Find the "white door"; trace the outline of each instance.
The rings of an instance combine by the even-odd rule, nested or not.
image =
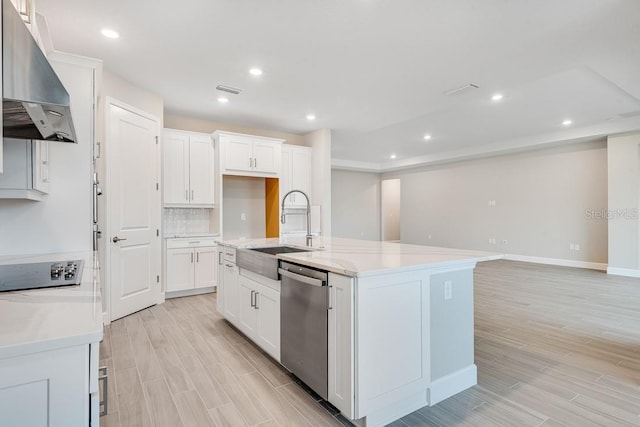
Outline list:
[[[280,361],[280,293],[266,286],[260,286],[258,295],[255,298],[255,305],[257,306],[258,318],[258,344],[266,351],[277,360]]]
[[[166,291],[169,292],[190,289],[194,287],[194,250],[191,248],[174,248],[172,249],[167,249],[166,254],[167,269],[166,270]]]
[[[238,299],[239,303],[239,321],[238,328],[251,338],[255,337],[257,333],[258,323],[258,314],[255,306],[256,296],[255,286],[253,281],[243,276],[239,276],[239,283]]]
[[[194,284],[195,288],[211,287],[215,286],[217,280],[215,276],[217,272],[216,265],[217,262],[216,247],[212,246],[213,247],[202,247],[195,249],[195,261],[194,278],[195,276]]]
[[[224,277],[223,281],[224,285],[224,291],[223,295],[224,299],[224,314],[227,319],[234,324],[238,324],[239,303],[238,299],[239,289],[238,291],[239,283],[239,272],[238,267],[234,264],[230,264],[225,262],[223,268],[223,273]]]
[[[262,141],[256,140],[253,144],[253,167],[254,171],[263,173],[276,175],[279,173],[281,152],[279,144],[267,141]]]
[[[252,156],[252,144],[251,140],[245,137],[224,137],[222,144],[224,144],[224,150],[222,150],[224,156],[223,161],[224,167],[226,170],[237,171],[251,171],[253,162]]]
[[[111,310],[111,320],[117,319],[157,303],[160,292],[161,250],[159,233],[161,210],[161,199],[158,185],[159,177],[160,154],[157,139],[159,128],[157,119],[149,117],[125,107],[114,101],[108,101],[107,130],[108,164],[107,168],[109,225],[109,258],[108,262]]]
[[[190,136],[190,170],[189,175],[191,194],[191,204],[210,205],[214,205],[214,157],[213,142],[209,136],[204,137]]]
[[[163,181],[164,201],[165,204],[188,204],[190,199],[189,188],[189,138],[187,135],[170,132],[166,132],[163,136],[162,147],[163,145],[163,169],[164,177]]]

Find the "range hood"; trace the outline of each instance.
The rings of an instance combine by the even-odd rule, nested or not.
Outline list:
[[[2,0],[2,57],[3,129],[4,137],[11,138],[76,142],[76,136],[71,116],[69,95],[41,50],[28,30],[10,0]]]

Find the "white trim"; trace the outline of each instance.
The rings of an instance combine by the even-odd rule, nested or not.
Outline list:
[[[357,161],[341,159],[333,158],[331,161],[331,168],[334,169],[346,170],[366,172],[370,172],[379,173],[383,172],[382,164]]]
[[[607,267],[606,272],[611,275],[615,275],[629,277],[640,278],[640,270],[636,269],[619,268],[613,267]]]
[[[208,287],[193,289],[174,291],[170,291],[165,293],[165,299],[180,297],[197,295],[209,293],[214,293],[216,289],[215,285]]]
[[[542,257],[513,254],[505,254],[504,259],[515,261],[519,261],[532,263],[552,265],[571,267],[590,269],[603,271],[607,271],[607,264],[583,261]]]
[[[440,378],[432,381],[429,390],[429,406],[432,406],[452,396],[477,384],[477,368],[475,364],[472,365]]]

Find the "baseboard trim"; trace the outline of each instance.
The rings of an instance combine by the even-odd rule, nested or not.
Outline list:
[[[607,264],[573,260],[551,258],[530,256],[514,254],[505,254],[504,259],[510,260],[541,264],[562,266],[589,269],[603,271],[608,271]]]
[[[180,291],[166,292],[165,295],[165,299],[169,299],[179,297],[198,295],[207,293],[211,293],[215,291],[217,287],[213,286],[209,287],[194,289],[184,290]]]
[[[640,278],[640,270],[636,269],[619,268],[613,267],[608,267],[606,271],[607,271],[607,274],[614,275],[623,276],[627,277]]]
[[[475,364],[474,364],[450,374],[432,381],[429,390],[429,406],[432,406],[448,398],[477,384],[477,368]]]

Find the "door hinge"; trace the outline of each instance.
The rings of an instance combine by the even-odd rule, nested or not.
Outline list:
[[[159,237],[159,229],[156,229],[156,236]]]
[[[160,281],[160,277],[161,276],[157,275],[157,283],[161,282]]]

